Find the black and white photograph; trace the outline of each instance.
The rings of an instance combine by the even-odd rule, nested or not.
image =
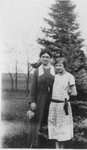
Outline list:
[[[21,149],[87,149],[87,0],[0,0],[0,65],[1,63],[0,71],[0,75],[1,79],[0,86],[1,89],[0,94],[0,105],[1,109],[0,124],[0,148],[6,148],[11,149],[16,148]]]

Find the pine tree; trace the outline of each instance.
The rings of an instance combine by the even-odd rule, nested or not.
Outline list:
[[[40,38],[38,39],[38,43],[44,46],[44,48],[45,48],[49,49],[52,53],[53,59],[57,58],[55,57],[65,56],[68,62],[68,70],[74,74],[75,75],[76,75],[83,69],[85,70],[86,65],[85,64],[85,55],[83,50],[82,52],[82,47],[84,46],[83,41],[84,41],[81,37],[81,35],[79,29],[79,25],[76,21],[77,13],[76,15],[75,9],[76,5],[71,2],[73,1],[69,0],[57,0],[54,2],[56,3],[51,6],[49,14],[50,18],[51,19],[48,19],[44,18],[46,22],[49,26],[49,28],[42,28],[42,33],[43,33],[45,37],[44,38]],[[80,80],[77,77],[77,86],[79,82],[78,80]],[[81,88],[81,83],[80,86]]]
[[[63,54],[67,56],[71,55],[72,51],[78,48],[79,49],[81,49],[83,45],[83,43],[82,45],[83,39],[80,38],[80,32],[78,30],[79,26],[77,22],[76,24],[76,13],[74,12],[75,6],[70,0],[56,0],[56,4],[52,5],[51,9],[50,7],[51,13],[50,11],[49,15],[51,18],[51,20],[45,19],[45,20],[50,26],[50,28],[49,29],[43,28],[42,31],[45,35],[46,38],[40,39],[38,39],[39,44],[41,44],[48,48],[49,49],[53,52],[55,52],[54,55],[54,56],[58,54],[60,55]]]

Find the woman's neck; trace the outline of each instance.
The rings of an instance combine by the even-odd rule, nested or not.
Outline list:
[[[62,72],[58,74],[63,75],[66,73],[66,70],[65,70]]]
[[[49,68],[50,67],[50,63],[46,65],[42,65],[44,64],[41,65],[45,68]]]

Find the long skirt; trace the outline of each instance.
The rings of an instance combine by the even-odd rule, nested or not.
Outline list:
[[[65,114],[64,107],[64,103],[59,103],[51,102],[49,110],[48,123],[48,131],[49,139],[54,139],[58,141],[65,141],[70,140],[73,136],[73,120],[71,106],[70,102],[68,102],[68,110],[69,114],[67,115]]]
[[[40,147],[40,135],[43,129],[43,127],[46,127],[48,122],[47,123],[48,118],[48,114],[51,97],[50,94],[44,94],[40,93],[42,94],[38,94],[37,105],[37,110],[36,110],[34,118],[32,118],[30,122],[31,124],[31,130],[32,134],[31,132],[32,138],[32,145],[36,147]]]

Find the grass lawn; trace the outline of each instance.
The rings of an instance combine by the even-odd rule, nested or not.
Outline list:
[[[23,92],[24,91],[20,92],[14,92],[12,93],[11,91],[7,91],[7,95],[6,92],[6,90],[3,94],[1,103],[2,105],[2,111],[1,116],[2,120],[1,124],[2,130],[2,147],[5,148],[19,148],[26,147],[24,148],[28,147],[29,144],[28,139],[28,126],[29,122],[27,117],[26,114],[26,113],[28,109],[28,97],[27,93]]]
[[[26,115],[28,108],[29,107],[27,101],[28,103],[28,95],[27,93],[23,91],[13,92],[8,90],[7,92],[6,90],[2,92],[2,98],[1,105],[2,103],[1,120],[1,125],[2,130],[1,134],[2,138],[2,148],[29,148],[30,140],[29,142],[28,135],[29,125],[29,121]],[[87,102],[83,103],[84,102],[80,102],[76,103],[73,103],[72,108],[73,106],[74,122],[74,126],[75,136],[73,140],[72,144],[69,145],[72,150],[72,148],[76,149],[75,148],[79,149],[80,148],[87,149]]]

